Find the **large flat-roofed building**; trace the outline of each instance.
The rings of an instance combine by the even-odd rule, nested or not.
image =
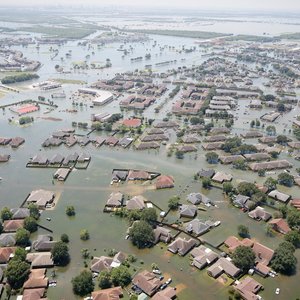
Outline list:
[[[92,101],[94,105],[103,105],[108,103],[112,101],[113,99],[113,95],[111,92],[107,91],[102,91],[94,89],[86,88],[82,88],[77,91],[82,94],[86,94],[91,95],[95,97]]]

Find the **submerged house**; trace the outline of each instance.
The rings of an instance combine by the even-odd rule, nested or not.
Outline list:
[[[207,266],[208,266],[215,262],[219,257],[217,253],[206,247],[202,245],[198,246],[200,247],[195,248],[191,251],[191,255],[193,258],[192,265],[201,270]]]
[[[181,256],[183,256],[187,254],[192,248],[196,246],[197,243],[196,240],[195,240],[191,238],[188,240],[179,237],[168,246],[168,250],[173,253],[176,254],[178,253]]]

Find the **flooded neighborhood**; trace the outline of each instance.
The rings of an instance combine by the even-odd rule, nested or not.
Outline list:
[[[299,275],[300,261],[300,18],[296,11],[289,14],[250,14],[234,12],[227,13],[185,10],[125,9],[111,6],[105,9],[81,8],[0,8],[0,299],[35,300],[43,299],[146,300],[243,299],[247,300],[300,299]]]

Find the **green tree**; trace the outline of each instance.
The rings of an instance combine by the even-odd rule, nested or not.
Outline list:
[[[297,262],[297,260],[295,256],[294,255],[295,248],[290,242],[284,241],[286,242],[281,243],[275,251],[271,263],[271,267],[277,272],[279,272],[285,274],[292,274],[295,270]]]
[[[276,189],[277,185],[277,180],[271,177],[268,177],[265,181],[263,185],[268,188],[269,191]]]
[[[179,206],[180,197],[176,196],[171,197],[168,201],[168,207],[172,210],[176,210]]]
[[[87,259],[90,257],[90,253],[88,249],[87,248],[83,248],[81,251],[82,258]]]
[[[227,153],[231,151],[231,149],[236,148],[237,148],[242,145],[242,142],[240,138],[238,137],[234,137],[227,139],[225,143],[223,144],[222,148],[226,153],[227,151]]]
[[[15,238],[16,240],[16,244],[19,246],[25,247],[29,244],[30,232],[23,228],[18,228],[20,229],[17,229]]]
[[[124,287],[128,285],[131,281],[131,275],[127,267],[126,267],[122,265],[120,266],[112,269],[111,274],[111,278],[112,282],[115,286],[119,286]]]
[[[244,238],[249,237],[249,228],[247,226],[243,225],[239,225],[238,228],[238,234],[239,236]]]
[[[233,162],[233,167],[240,170],[245,170],[247,169],[247,165],[244,159],[238,159]]]
[[[62,233],[60,240],[61,238],[61,241],[65,243],[69,243],[69,239],[68,235],[64,233],[63,235]]]
[[[24,261],[13,259],[9,261],[9,262],[5,273],[7,278],[7,282],[8,282],[12,289],[18,289],[22,287],[24,283],[28,278],[30,273],[30,265]]]
[[[157,220],[158,216],[157,218],[157,212],[155,208],[147,208],[143,210],[141,214],[141,220],[143,220],[151,224],[154,224]]]
[[[275,135],[276,133],[276,127],[272,125],[270,125],[266,127],[266,131],[268,135]]]
[[[175,153],[177,159],[183,159],[184,157],[184,153],[181,151],[177,149]]]
[[[98,277],[99,283],[99,287],[102,289],[106,289],[111,287],[112,286],[112,282],[110,272],[109,272],[105,270],[103,271],[101,271]]]
[[[278,135],[277,138],[277,143],[282,144],[280,145],[284,145],[287,144],[288,140],[287,136],[285,135]]]
[[[300,211],[299,211],[295,209],[291,209],[287,214],[287,221],[288,225],[292,228],[299,228],[300,226]]]
[[[87,229],[82,229],[80,232],[80,239],[85,241],[90,239],[90,237],[89,233]]]
[[[35,218],[30,216],[31,217],[26,217],[24,220],[24,228],[30,232],[31,233],[36,232],[38,228],[38,226],[37,222]]]
[[[9,220],[11,219],[13,215],[9,208],[8,207],[4,207],[1,211],[1,217],[2,221]]]
[[[284,236],[284,239],[294,245],[295,248],[299,248],[300,246],[300,235],[299,231],[295,230],[293,230],[289,232]]]
[[[40,215],[39,209],[37,205],[33,203],[30,203],[28,206],[28,208],[30,212],[30,216],[36,219],[37,220],[39,219]]]
[[[239,193],[245,196],[247,196],[251,197],[251,196],[259,191],[255,184],[254,183],[246,182],[242,182],[238,184],[237,189]]]
[[[233,190],[234,189],[232,183],[230,182],[224,182],[223,185],[223,191],[227,194],[231,193]]]
[[[252,248],[244,246],[238,246],[232,255],[232,260],[235,265],[243,271],[245,272],[254,267],[255,263],[255,254]]]
[[[83,297],[89,294],[94,290],[94,286],[93,277],[91,272],[86,270],[83,270],[80,274],[73,278],[71,282],[72,282],[73,290],[74,294],[78,295],[82,297]]]
[[[53,260],[55,265],[62,266],[64,266],[68,264],[70,260],[69,249],[66,243],[62,242],[63,241],[58,241],[54,246],[51,251],[52,257]]]
[[[257,119],[256,118],[255,125],[256,127],[260,127],[261,124],[259,120]]]
[[[217,153],[215,152],[208,152],[205,154],[206,160],[209,164],[217,164],[218,162],[219,157]]]
[[[74,206],[67,206],[66,209],[66,214],[69,216],[75,216],[76,213],[75,210]]]
[[[202,187],[206,189],[209,189],[211,186],[211,179],[208,177],[203,177],[202,180]]]
[[[253,128],[255,125],[255,121],[253,119],[250,123],[250,127]]]
[[[267,172],[263,169],[261,169],[258,171],[258,175],[261,177],[264,177],[266,173]]]
[[[293,186],[294,182],[294,178],[291,174],[284,172],[283,172],[278,175],[278,183],[285,186],[289,187]]]
[[[12,258],[13,260],[24,261],[26,260],[27,252],[24,248],[18,247],[15,251],[13,258]]]
[[[154,233],[152,228],[147,222],[143,221],[139,221],[134,223],[132,227],[130,228],[129,235],[131,238],[132,243],[138,247],[139,248],[144,248],[148,246],[153,243],[154,239]]]

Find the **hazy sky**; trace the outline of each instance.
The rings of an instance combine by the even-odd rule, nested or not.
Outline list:
[[[28,5],[96,5],[100,6],[107,5],[121,6],[132,5],[140,7],[143,6],[164,7],[168,6],[176,8],[181,7],[188,8],[211,9],[243,10],[264,10],[291,11],[296,13],[300,13],[300,0],[146,0],[148,1],[142,0],[49,0],[10,0],[8,1],[0,0],[0,5],[21,5],[19,6]]]

